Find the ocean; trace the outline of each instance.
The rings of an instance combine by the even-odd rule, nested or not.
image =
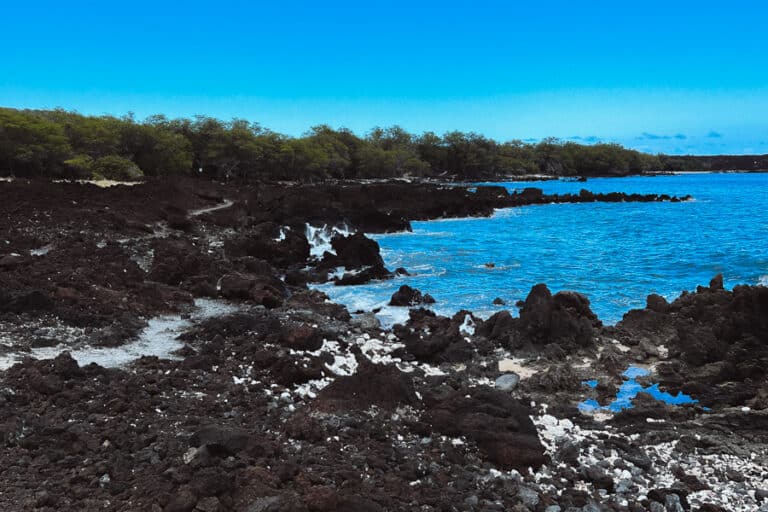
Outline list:
[[[723,273],[726,287],[742,284],[768,284],[768,174],[714,173],[647,177],[597,178],[584,182],[562,181],[516,182],[500,183],[510,190],[539,186],[546,193],[577,193],[581,188],[596,192],[619,192],[649,194],[692,195],[694,199],[688,202],[547,204],[497,210],[491,218],[445,219],[413,223],[413,232],[370,236],[378,241],[387,268],[404,267],[413,275],[351,287],[318,286],[335,301],[347,305],[350,311],[381,309],[379,317],[386,326],[407,318],[407,309],[387,307],[390,296],[405,283],[433,296],[437,301],[431,309],[448,316],[463,308],[485,317],[501,309],[516,311],[514,303],[525,298],[533,284],[546,283],[552,291],[575,290],[589,297],[593,310],[607,325],[619,321],[628,309],[644,307],[647,294],[658,293],[671,301],[684,290],[694,290],[697,285],[707,285],[714,274]],[[507,305],[493,305],[495,298],[501,298]]]

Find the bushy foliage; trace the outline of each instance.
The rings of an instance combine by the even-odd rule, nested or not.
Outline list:
[[[449,176],[461,179],[477,179],[530,174],[571,176],[620,175],[686,167],[688,161],[640,153],[614,144],[582,145],[550,138],[531,144],[516,140],[501,143],[476,133],[449,132],[441,136],[431,132],[414,135],[397,126],[373,129],[362,138],[346,129],[334,129],[326,125],[315,126],[301,137],[290,137],[276,133],[243,119],[224,121],[204,116],[187,119],[169,119],[163,116],[153,116],[139,123],[133,117],[87,116],[62,110],[37,111],[0,108],[0,175],[41,176],[78,178],[100,176],[116,179],[135,179],[142,176],[193,174],[215,179],[314,180],[416,176]]]
[[[64,171],[63,161],[71,155],[72,150],[62,125],[40,116],[30,115],[25,112],[9,109],[0,109],[0,172],[7,174],[30,175],[49,175],[56,176]]]
[[[110,155],[96,159],[92,164],[92,178],[97,179],[124,180],[134,180],[144,176],[141,170],[132,160],[115,155]]]
[[[67,171],[66,175],[71,178],[80,179],[88,179],[92,178],[94,167],[94,159],[87,155],[77,155],[64,161],[64,164]]]

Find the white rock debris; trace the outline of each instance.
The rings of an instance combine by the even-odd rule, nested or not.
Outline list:
[[[581,428],[568,419],[560,419],[546,414],[532,417],[547,454],[555,455],[560,447],[566,444],[579,447],[578,462],[585,467],[597,466],[605,468],[616,484],[615,493],[605,495],[606,500],[621,504],[626,499],[640,499],[656,488],[669,488],[678,480],[672,470],[676,466],[708,486],[710,489],[689,493],[687,499],[694,508],[705,503],[719,505],[736,512],[746,512],[758,510],[759,505],[756,500],[754,489],[768,489],[768,467],[756,463],[754,454],[748,459],[724,453],[714,454],[687,453],[677,449],[678,441],[656,444],[640,444],[639,448],[652,462],[652,468],[645,472],[628,460],[622,459],[616,450],[606,448],[603,439],[608,438],[627,439],[624,435],[613,430],[610,425],[605,425],[603,430],[590,430]],[[592,483],[581,481],[577,487],[590,490]],[[641,441],[640,437],[635,434],[633,441]],[[740,478],[732,478],[737,473]]]

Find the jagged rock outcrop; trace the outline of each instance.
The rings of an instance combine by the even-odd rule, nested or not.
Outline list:
[[[596,331],[602,324],[591,310],[589,306],[589,300],[583,295],[576,292],[567,291],[559,292],[553,296],[545,284],[539,284],[533,287],[520,309],[519,329],[523,338],[535,344],[542,344],[556,343],[563,347],[585,347],[593,344]]]
[[[761,394],[762,385],[768,377],[768,287],[737,285],[731,292],[723,288],[722,276],[716,276],[707,287],[699,287],[695,293],[684,293],[670,304],[663,306],[658,299],[649,297],[646,309],[629,311],[617,325],[618,332],[629,340],[636,340],[654,347],[664,346],[669,361],[662,366],[663,380],[668,385],[696,392],[707,404],[723,400],[737,405],[746,404],[768,406]],[[738,388],[728,385],[729,382],[739,383]]]
[[[412,288],[407,285],[402,285],[392,296],[388,305],[407,307],[416,306],[422,304],[432,304],[436,301],[428,294],[422,294],[420,290]]]
[[[454,390],[450,388],[439,389],[425,397],[427,410],[423,418],[436,432],[451,436],[463,436],[475,442],[488,460],[504,468],[525,471],[530,467],[537,468],[547,461],[535,427],[530,419],[530,410],[518,400],[512,398],[505,392],[485,387],[480,387],[470,390]]]

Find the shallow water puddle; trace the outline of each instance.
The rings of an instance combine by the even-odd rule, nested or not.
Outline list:
[[[645,377],[650,375],[650,370],[638,367],[630,366],[622,375],[626,379],[619,389],[614,400],[606,406],[602,406],[594,399],[587,399],[578,404],[579,410],[586,413],[601,411],[619,412],[633,407],[632,400],[640,393],[645,393],[657,400],[672,405],[679,405],[691,403],[697,403],[699,401],[679,391],[676,396],[659,389],[658,384],[654,384],[644,387],[635,379],[639,377]],[[598,384],[598,380],[583,381],[582,384],[594,389]]]

